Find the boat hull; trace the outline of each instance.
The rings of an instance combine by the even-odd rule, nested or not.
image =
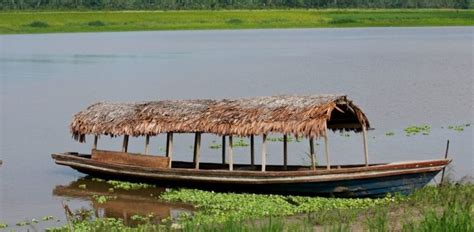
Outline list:
[[[382,197],[389,193],[408,194],[430,182],[451,160],[435,160],[373,165],[368,167],[360,166],[351,166],[327,170],[323,169],[311,170],[300,170],[295,167],[295,171],[268,171],[264,172],[244,170],[216,170],[208,169],[198,170],[186,168],[149,168],[127,165],[113,164],[95,161],[85,156],[66,154],[52,154],[53,158],[57,164],[69,166],[83,173],[102,178],[154,183],[162,186],[177,187],[188,187],[211,190],[222,191],[268,193],[304,195],[347,197]],[[242,164],[241,168],[246,167]]]

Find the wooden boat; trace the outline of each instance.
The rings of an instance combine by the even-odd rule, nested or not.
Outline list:
[[[83,143],[87,135],[95,136],[91,154],[81,154],[70,152],[51,155],[57,164],[71,167],[81,172],[103,178],[115,178],[145,182],[152,182],[168,186],[183,186],[226,191],[237,191],[348,197],[379,197],[391,193],[407,194],[425,185],[451,162],[447,159],[398,162],[394,163],[370,164],[368,160],[367,130],[370,126],[366,115],[344,95],[312,95],[308,96],[282,96],[264,97],[230,100],[198,100],[160,101],[130,104],[98,103],[75,115],[71,125],[73,137]],[[365,164],[355,165],[330,165],[327,134],[329,130],[361,132],[363,136]],[[222,135],[222,163],[200,163],[201,133]],[[311,164],[307,166],[288,165],[288,135],[308,138]],[[195,133],[193,162],[172,161],[173,133]],[[271,133],[283,133],[283,165],[266,165],[266,152],[267,136]],[[250,164],[233,164],[233,136],[247,136],[250,141]],[[123,136],[122,151],[98,150],[97,145],[100,135]],[[166,155],[148,155],[150,137],[167,132]],[[146,136],[145,149],[144,154],[128,152],[129,135],[134,136]],[[326,166],[317,166],[314,139],[324,138]],[[262,135],[261,164],[255,164],[254,136]]]

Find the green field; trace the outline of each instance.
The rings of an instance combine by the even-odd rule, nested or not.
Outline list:
[[[365,10],[353,9],[351,10],[257,10],[203,11],[85,11],[71,12],[67,11],[49,12],[36,11],[32,12],[15,12],[5,11],[0,13],[0,34],[37,33],[66,32],[132,31],[165,30],[216,29],[240,29],[263,28],[308,28],[331,27],[368,27],[391,26],[470,26],[474,25],[474,10],[453,10],[448,9],[442,10],[430,9],[408,10]]]

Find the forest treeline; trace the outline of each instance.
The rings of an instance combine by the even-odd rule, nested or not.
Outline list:
[[[463,9],[472,8],[474,0],[0,0],[0,10],[166,10],[221,9],[263,9],[286,8],[384,8],[388,9],[393,8],[450,8]]]

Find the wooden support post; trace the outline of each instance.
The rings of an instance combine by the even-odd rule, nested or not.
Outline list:
[[[284,170],[287,170],[287,149],[288,151],[287,146],[287,139],[288,139],[286,134],[284,134],[283,139],[283,158]]]
[[[443,185],[444,181],[445,172],[446,166],[445,166],[442,171],[441,181],[440,182],[440,186]],[[446,148],[445,155],[444,159],[446,160],[448,157],[449,145],[450,141],[448,140],[447,139],[447,144]]]
[[[311,166],[314,171],[316,168],[316,159],[314,145],[314,141],[313,137],[310,137],[309,140],[310,146],[310,150]]]
[[[128,151],[128,147],[129,135],[124,135],[122,150],[122,152],[126,152]]]
[[[169,159],[169,168],[173,167],[172,166],[172,156],[173,140],[173,134],[172,132],[168,132],[167,134],[166,151],[166,157],[170,158]]]
[[[365,166],[369,166],[368,155],[368,150],[367,135],[367,131],[365,126],[362,126],[363,132],[364,151],[365,159]]]
[[[149,150],[149,144],[150,136],[148,135],[146,135],[145,144],[145,154],[148,154]]]
[[[327,165],[327,166],[328,171],[331,167],[330,166],[329,151],[328,141],[327,132],[326,133],[325,137],[324,135],[325,149],[325,153]]]
[[[251,166],[254,167],[255,163],[255,156],[254,141],[254,135],[251,135],[250,138],[250,145],[251,161]]]
[[[224,134],[222,137],[222,165],[225,166],[226,162],[226,148],[227,150],[226,143],[226,137]]]
[[[195,169],[199,169],[200,155],[201,136],[201,134],[202,133],[199,132],[195,133],[194,151],[194,159]]]
[[[229,141],[228,145],[229,151],[228,150],[229,158],[229,170],[232,171],[233,171],[233,139],[232,135],[229,135]]]
[[[264,172],[266,171],[266,143],[267,135],[265,134],[263,134],[262,146],[261,161],[262,159],[261,164],[262,162],[261,167],[261,171]]]
[[[96,150],[97,149],[98,139],[98,135],[96,135],[94,136],[94,140],[93,149]]]

